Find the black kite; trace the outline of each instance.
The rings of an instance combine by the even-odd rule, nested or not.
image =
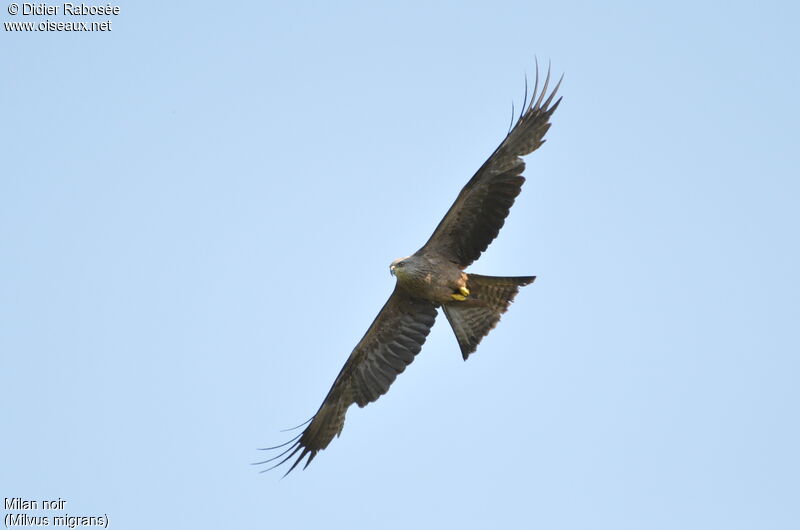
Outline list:
[[[464,269],[477,259],[498,234],[525,180],[522,175],[525,165],[521,157],[531,153],[543,144],[551,116],[560,103],[560,98],[550,107],[561,80],[545,100],[550,75],[549,70],[541,91],[538,95],[538,68],[532,98],[524,107],[518,119],[500,145],[464,187],[425,245],[413,255],[391,262],[390,271],[397,278],[394,291],[344,365],[319,409],[302,432],[292,440],[269,450],[293,444],[283,453],[257,464],[263,464],[284,457],[274,468],[299,454],[287,474],[308,455],[304,468],[342,432],[346,411],[353,404],[363,407],[385,394],[396,377],[414,360],[434,323],[438,307],[442,308],[455,334],[464,359],[476,350],[478,344],[495,326],[521,287],[532,283],[536,277],[496,277],[465,273]]]

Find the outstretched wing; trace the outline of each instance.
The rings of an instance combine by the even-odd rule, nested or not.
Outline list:
[[[536,81],[530,102],[523,109],[517,122],[500,145],[464,187],[453,204],[419,253],[434,251],[448,257],[453,262],[465,268],[478,258],[498,234],[525,179],[521,176],[526,166],[521,157],[531,153],[544,143],[543,137],[550,127],[549,118],[561,102],[561,97],[550,106],[562,80],[544,101],[550,78],[549,69],[541,92],[537,94],[539,80],[537,63]]]
[[[431,302],[410,297],[396,288],[346,362],[321,406],[303,432],[294,439],[280,446],[266,449],[274,449],[291,444],[286,451],[257,465],[284,458],[269,469],[279,466],[299,453],[298,457],[286,474],[290,472],[308,455],[304,468],[308,466],[318,452],[326,448],[334,437],[341,433],[347,409],[354,403],[362,407],[374,401],[387,392],[398,374],[403,372],[420,350],[435,320],[437,312],[436,306]]]

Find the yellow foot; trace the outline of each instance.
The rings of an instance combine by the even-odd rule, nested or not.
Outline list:
[[[466,300],[466,296],[456,293],[454,293],[450,295],[452,299],[458,301],[462,301]]]
[[[460,293],[465,297],[468,297],[470,294],[470,292],[467,287],[464,286],[459,288]]]

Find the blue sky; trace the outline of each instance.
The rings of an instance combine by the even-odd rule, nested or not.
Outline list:
[[[316,528],[792,529],[800,527],[798,276],[798,15],[795,3],[503,3],[449,2],[409,5],[238,2],[234,4],[123,2],[109,33],[2,33],[4,123],[0,137],[0,340],[4,436],[0,437],[0,497],[65,498],[70,515],[109,514],[112,528]],[[256,448],[283,442],[292,434],[279,432],[313,415],[346,358],[394,287],[388,264],[420,248],[461,188],[506,133],[513,101],[519,109],[526,74],[532,77],[535,57],[566,77],[546,145],[527,159],[527,183],[499,237],[471,270],[482,274],[538,276],[466,364],[442,315],[422,352],[384,398],[364,409],[351,408],[343,434],[302,473],[261,473],[249,463],[264,457]],[[2,21],[41,21],[48,17],[9,16],[3,9]]]

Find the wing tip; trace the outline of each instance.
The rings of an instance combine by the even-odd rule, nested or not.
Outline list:
[[[264,465],[279,459],[285,456],[285,458],[265,469],[260,470],[259,473],[265,473],[281,466],[285,463],[290,460],[300,451],[300,454],[285,474],[281,478],[285,477],[294,470],[307,455],[310,455],[302,469],[306,469],[319,451],[313,450],[304,445],[302,441],[295,438],[289,442],[270,448],[259,449],[266,450],[282,447],[293,441],[296,441],[289,448],[277,455],[265,460],[251,463],[251,465]]]
[[[557,93],[566,74],[562,73],[554,87],[548,94],[548,88],[550,84],[551,76],[551,64],[548,60],[548,65],[545,75],[544,81],[540,90],[539,86],[540,82],[540,71],[538,58],[535,58],[535,72],[534,87],[528,100],[528,87],[527,74],[525,77],[525,89],[522,109],[518,122],[533,111],[541,109],[547,111],[550,104]]]

